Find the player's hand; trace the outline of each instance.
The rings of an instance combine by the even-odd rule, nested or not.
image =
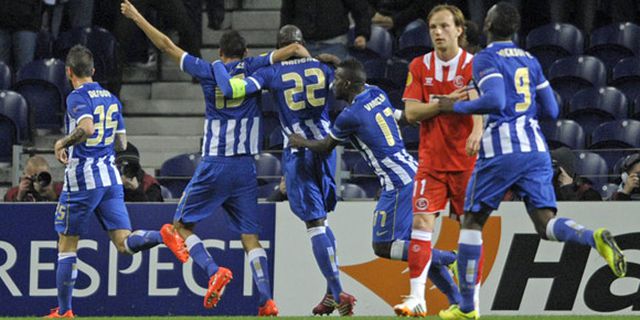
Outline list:
[[[455,90],[449,94],[444,97],[446,97],[454,100],[455,101],[460,101],[469,100],[469,92],[467,87],[463,87]]]
[[[57,140],[55,144],[54,145],[54,151],[56,159],[63,164],[68,164],[68,157],[66,148],[64,148],[62,141],[63,140]]]
[[[309,52],[303,45],[296,43],[296,47],[295,56],[302,58],[311,57],[311,55]]]
[[[353,44],[356,49],[358,49],[362,50],[366,48],[367,39],[363,36],[359,36],[357,37],[356,37]]]
[[[137,179],[137,177],[130,178],[125,176],[122,176],[122,179],[123,185],[125,189],[134,190],[138,189],[139,185],[139,183]]]
[[[292,133],[294,134],[289,135],[288,140],[289,138],[289,146],[293,148],[300,148],[305,147],[304,143],[306,140],[305,138],[300,135],[296,133]]]
[[[640,186],[640,177],[635,173],[629,175],[629,176],[625,182],[623,189],[624,194],[631,194],[635,188],[639,188]]]
[[[479,130],[478,129],[479,132],[472,131],[467,140],[465,149],[468,156],[475,156],[478,152],[480,148],[480,143],[482,136],[483,132]]]
[[[338,67],[336,66],[341,63],[341,59],[336,56],[332,54],[322,53],[315,57],[315,59],[323,63],[331,65],[334,67]]]
[[[447,96],[437,96],[433,99],[437,100],[438,106],[438,110],[441,112],[453,112],[453,105],[455,104],[456,100],[451,98]]]
[[[125,16],[130,19],[135,20],[140,14],[135,7],[128,0],[124,0],[121,4],[121,13]]]

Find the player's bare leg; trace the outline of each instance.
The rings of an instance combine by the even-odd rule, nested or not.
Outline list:
[[[72,309],[72,295],[77,275],[76,263],[77,259],[77,248],[80,236],[59,234],[58,249],[58,257],[56,269],[56,279],[57,289],[58,307],[52,309],[49,315],[44,318],[73,318],[74,316]]]
[[[408,260],[410,275],[410,292],[409,296],[405,297],[404,301],[394,307],[395,313],[400,316],[410,316],[421,317],[426,316],[425,289],[429,267],[431,260],[431,237],[434,229],[436,216],[433,214],[414,214],[411,235],[411,241],[409,247]]]
[[[595,230],[590,230],[570,219],[566,218],[556,217],[554,210],[547,208],[537,208],[529,210],[530,216],[538,233],[542,239],[554,241],[569,242],[589,246],[597,250],[599,254],[603,257],[616,277],[625,277],[627,266],[625,257],[622,251],[609,231],[603,228]]]
[[[259,242],[259,238],[257,234],[241,234],[241,240],[248,260],[251,267],[253,279],[259,292],[259,303],[258,316],[277,316],[279,312],[274,300],[272,299],[271,288],[269,273],[269,268],[266,251],[262,247]]]

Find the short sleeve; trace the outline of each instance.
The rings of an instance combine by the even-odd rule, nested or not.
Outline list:
[[[250,72],[270,65],[274,62],[272,60],[273,52],[268,52],[260,55],[259,56],[249,57],[245,59],[245,63],[247,64],[246,69],[250,71]]]
[[[334,140],[343,141],[348,138],[352,135],[355,134],[358,128],[359,124],[358,120],[356,116],[351,110],[347,108],[342,111],[338,116],[334,123],[334,124],[329,133]]]
[[[421,80],[422,78],[420,69],[420,65],[422,62],[422,57],[418,57],[413,60],[409,66],[409,71],[407,75],[406,85],[402,99],[403,101],[410,100],[414,100],[422,102],[425,101]]]
[[[540,90],[550,86],[550,84],[547,80],[543,73],[542,68],[538,60],[534,57],[532,57],[533,62],[532,71],[534,79],[533,79],[535,86],[536,90]]]
[[[80,93],[76,92],[72,92],[67,99],[67,112],[70,117],[77,123],[84,118],[88,117],[93,118],[93,111],[91,106],[87,100]]]
[[[267,89],[271,87],[271,83],[273,79],[275,71],[273,67],[265,67],[267,68],[262,68],[255,72],[250,76],[246,78],[246,81],[251,81],[255,85],[258,90],[263,89]]]
[[[473,65],[473,78],[479,88],[481,88],[484,81],[491,78],[497,77],[502,78],[502,76],[496,63],[497,59],[492,59],[488,53],[484,52],[481,52],[474,56]]]
[[[184,53],[181,59],[180,65],[180,69],[185,72],[196,78],[203,80],[204,79],[208,80],[215,81],[212,69],[210,63],[206,61],[186,53]]]
[[[119,110],[115,118],[116,118],[115,121],[116,119],[118,123],[116,129],[116,133],[124,133],[126,132],[124,119],[122,113],[122,107],[121,103],[118,103]]]

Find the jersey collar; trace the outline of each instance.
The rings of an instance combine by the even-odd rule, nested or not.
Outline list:
[[[436,68],[447,67],[452,66],[456,66],[458,65],[458,61],[463,51],[460,47],[457,54],[451,59],[447,61],[442,60],[438,57],[436,52],[434,50],[434,55],[436,64]]]

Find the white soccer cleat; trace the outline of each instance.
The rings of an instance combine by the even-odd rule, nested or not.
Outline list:
[[[398,316],[411,317],[426,317],[427,310],[425,301],[417,298],[413,296],[409,295],[410,296],[404,296],[403,302],[394,306],[394,311]]]

